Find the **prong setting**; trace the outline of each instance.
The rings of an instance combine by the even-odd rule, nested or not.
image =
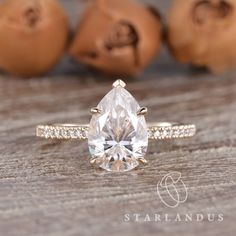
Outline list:
[[[140,108],[137,112],[137,116],[141,116],[147,114],[148,110],[146,107],[144,107]]]
[[[147,164],[149,162],[144,158],[140,158],[138,159],[140,163],[141,162],[143,164]]]
[[[90,165],[91,163],[92,165],[96,164],[96,158],[91,158],[93,159],[90,159],[89,163],[90,161]]]
[[[120,80],[116,80],[113,84],[114,89],[115,88],[119,86],[123,87],[124,89],[126,87],[126,83],[123,81],[119,79]]]
[[[101,114],[101,110],[99,108],[95,107],[93,108],[91,108],[90,112],[92,115]]]

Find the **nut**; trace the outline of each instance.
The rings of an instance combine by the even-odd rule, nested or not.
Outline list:
[[[66,15],[56,0],[4,0],[0,5],[0,68],[7,72],[18,76],[29,77],[41,75],[46,72],[56,64],[65,49],[65,46],[67,42],[69,29]]]
[[[236,4],[236,0],[195,0],[191,1],[181,0],[176,0],[170,9],[168,20],[168,42],[171,52],[178,61],[185,63],[191,63],[198,66],[204,66],[216,73],[221,73],[236,66],[236,14],[235,10]]]
[[[140,5],[130,0],[97,0],[87,8],[77,29],[76,35],[72,44],[69,50],[70,55],[81,62],[91,66],[109,74],[116,75],[134,75],[141,71],[145,67],[146,67],[159,51],[161,46],[162,30],[161,20],[159,16],[154,14],[149,8]]]

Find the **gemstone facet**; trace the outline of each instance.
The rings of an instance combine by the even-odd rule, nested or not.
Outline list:
[[[133,96],[123,87],[118,83],[100,102],[97,107],[101,113],[93,113],[92,120],[91,118],[88,134],[88,140],[89,150],[92,157],[92,160],[102,168],[109,171],[128,171],[139,165],[139,159],[144,159],[147,150],[148,142],[148,131],[144,115],[139,116],[137,113],[141,108]]]

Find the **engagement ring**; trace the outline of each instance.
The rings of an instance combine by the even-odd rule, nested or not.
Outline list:
[[[41,125],[37,126],[36,131],[36,136],[49,139],[69,139],[88,140],[88,145],[91,156],[90,163],[95,164],[108,171],[117,171],[119,172],[132,170],[139,165],[139,162],[146,163],[145,155],[146,155],[149,139],[162,140],[191,137],[195,135],[196,131],[195,125],[191,124],[182,124],[163,122],[152,124],[147,124],[144,116],[147,112],[147,107],[140,107],[138,103],[135,99],[125,88],[126,84],[121,80],[117,80],[113,85],[113,89],[104,97],[96,107],[91,109],[92,116],[90,124],[81,125],[79,124],[63,124]]]

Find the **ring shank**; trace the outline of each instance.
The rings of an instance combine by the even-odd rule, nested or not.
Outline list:
[[[196,126],[192,124],[185,124],[175,123],[163,122],[159,122],[161,123],[148,124],[148,127],[149,139],[160,140],[172,139],[183,138],[193,137],[196,133]]]
[[[48,139],[71,139],[86,140],[89,128],[88,124],[83,125],[69,124],[53,124],[51,125],[40,125],[36,127],[36,136]],[[161,140],[181,138],[193,137],[196,133],[196,126],[192,124],[182,124],[163,122],[159,122],[161,123],[148,124],[148,135],[149,139],[157,140]]]

